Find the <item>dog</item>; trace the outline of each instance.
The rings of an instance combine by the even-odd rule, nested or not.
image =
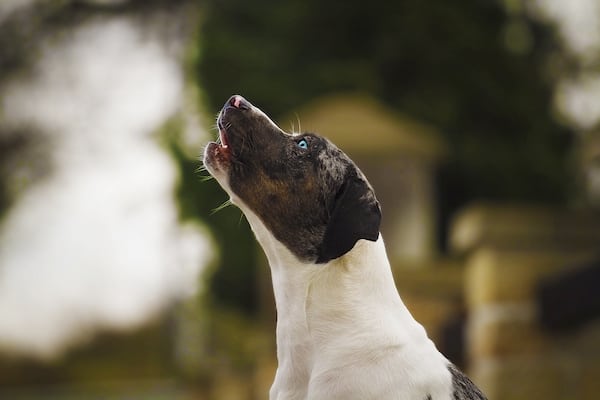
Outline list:
[[[278,367],[270,392],[270,400],[296,399],[325,400],[373,399],[416,400],[480,400],[486,398],[474,384],[439,352],[422,327],[410,314],[397,292],[380,231],[381,211],[373,189],[363,174],[347,155],[325,138],[312,133],[285,133],[263,112],[239,95],[234,95],[226,102],[217,119],[220,140],[208,144],[204,151],[203,161],[206,168],[229,195],[232,203],[242,210],[267,257],[271,271],[277,312],[276,334]]]

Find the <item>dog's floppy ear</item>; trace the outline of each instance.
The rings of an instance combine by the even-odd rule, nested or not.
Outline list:
[[[366,181],[357,176],[352,176],[346,180],[338,192],[335,200],[316,263],[324,263],[341,256],[351,250],[359,239],[365,239],[373,241],[378,240],[381,217],[381,212],[379,204]]]

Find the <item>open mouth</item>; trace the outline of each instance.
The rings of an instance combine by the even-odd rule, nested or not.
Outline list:
[[[219,136],[217,140],[208,144],[206,148],[203,160],[205,165],[211,173],[221,170],[226,170],[231,161],[231,150],[227,133],[224,124],[219,117],[217,121],[217,125],[219,132]]]
[[[228,139],[226,131],[220,122],[218,123],[219,131],[219,139],[218,143],[219,143],[222,149],[228,149],[229,146]]]
[[[225,131],[219,131],[219,139],[221,147],[225,149],[229,147],[227,140],[227,136]]]

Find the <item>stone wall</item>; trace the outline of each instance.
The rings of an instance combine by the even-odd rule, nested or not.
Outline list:
[[[536,207],[477,205],[467,209],[456,217],[452,232],[452,241],[455,251],[466,257],[465,288],[465,299],[469,315],[466,333],[470,375],[493,400],[543,399],[547,400],[596,399],[600,397],[600,323],[594,322],[558,333],[544,330],[539,322],[538,287],[543,280],[575,269],[598,256],[600,248],[600,219],[595,215]]]

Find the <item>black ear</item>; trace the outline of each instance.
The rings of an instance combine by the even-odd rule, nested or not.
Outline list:
[[[379,235],[381,216],[380,206],[367,182],[356,175],[346,180],[339,190],[325,233],[316,263],[324,263],[341,256],[351,250],[359,239],[364,239],[376,241]]]

